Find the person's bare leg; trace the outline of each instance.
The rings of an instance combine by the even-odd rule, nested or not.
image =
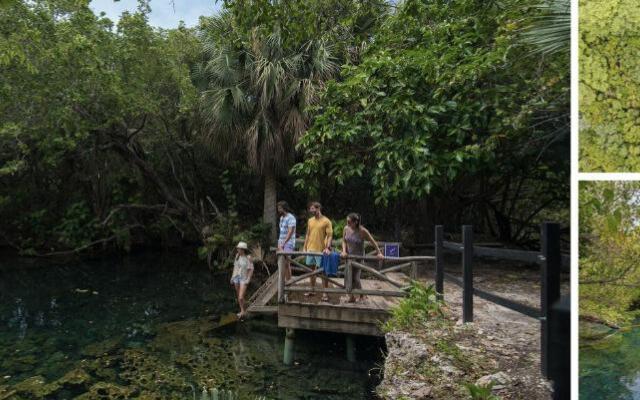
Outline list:
[[[312,275],[310,278],[311,286],[313,289],[311,290],[315,291],[316,275]],[[314,295],[314,292],[307,292],[306,294],[307,296],[311,296]],[[312,269],[315,271],[317,270],[317,265],[314,264]]]
[[[324,289],[327,289],[328,287],[328,279],[324,277],[322,277],[322,285]],[[323,301],[328,301],[329,299],[328,295],[327,293],[323,293],[322,298]]]
[[[288,259],[284,262],[286,263],[284,267],[285,281],[287,281],[291,279],[291,265]]]
[[[246,314],[245,303],[245,299],[244,299],[246,291],[247,285],[245,284],[240,284],[239,287],[238,298],[240,306],[241,312],[241,316],[243,316]]]
[[[354,271],[353,276],[353,283],[352,287],[355,289],[362,289],[361,276],[362,270],[358,268]],[[364,299],[364,295],[361,294],[359,297],[359,301],[361,301]]]
[[[234,283],[236,294],[236,301],[237,299],[239,306],[240,304],[240,300],[239,302],[240,296],[239,292],[240,290],[240,285],[238,283]],[[241,315],[239,314],[235,314],[239,317]],[[242,307],[240,305],[241,309],[241,313],[242,311]]]

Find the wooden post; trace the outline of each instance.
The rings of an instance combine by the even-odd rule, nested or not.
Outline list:
[[[352,363],[356,362],[355,341],[354,336],[352,335],[346,335],[346,350],[347,360]]]
[[[285,284],[285,274],[284,267],[286,263],[285,260],[285,256],[278,256],[278,303],[285,303],[285,294],[284,290]]]
[[[541,372],[544,377],[548,377],[549,368],[548,361],[550,332],[548,322],[551,309],[554,303],[560,299],[560,278],[561,264],[560,241],[560,228],[558,223],[543,223],[541,229],[541,247],[542,251],[541,276],[541,314],[540,318],[541,324]]]
[[[463,275],[463,322],[473,322],[473,233],[471,225],[464,225],[462,233],[463,249],[462,261]]]
[[[353,267],[352,263],[350,259],[348,259],[345,268],[345,288],[348,295],[351,295],[353,288]]]
[[[417,263],[414,261],[412,261],[411,264],[411,273],[410,271],[411,276],[410,276],[412,280],[417,280],[418,276]]]
[[[444,298],[444,259],[443,236],[443,226],[438,224],[435,228],[435,262],[436,276],[435,287],[437,294],[438,299],[443,300]]]
[[[287,327],[285,337],[284,352],[283,361],[285,365],[291,365],[293,361],[294,344],[295,334],[295,330]]]

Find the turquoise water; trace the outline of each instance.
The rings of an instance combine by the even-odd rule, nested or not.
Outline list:
[[[358,363],[350,364],[345,361],[344,336],[334,334],[300,331],[296,337],[295,365],[287,368],[281,364],[285,333],[270,319],[257,319],[219,327],[219,322],[237,309],[226,274],[212,275],[201,262],[179,255],[155,253],[126,258],[59,265],[46,265],[42,261],[0,260],[0,399],[13,392],[11,399],[41,398],[66,399],[84,395],[79,398],[191,398],[204,387],[229,389],[238,393],[240,399],[262,396],[272,399],[374,399],[372,392],[378,380],[376,371],[382,362],[382,344],[378,339],[363,337],[357,339]]]
[[[617,333],[603,340],[591,341],[581,340],[579,365],[580,373],[580,400],[623,400],[640,399],[640,329],[634,329],[627,332]]]

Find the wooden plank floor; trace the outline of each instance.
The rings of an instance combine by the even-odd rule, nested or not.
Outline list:
[[[321,302],[322,294],[317,292],[310,296],[304,296],[304,293],[297,292],[295,293],[289,293],[287,303],[316,304],[332,305],[345,308],[389,310],[398,303],[400,299],[396,297],[391,297],[375,296],[369,295],[365,297],[364,301],[358,301],[355,303],[347,303],[347,294],[336,294],[332,293],[328,294],[329,302]],[[363,290],[399,291],[399,289],[387,282],[369,279],[361,279]],[[385,275],[394,281],[405,285],[409,284],[409,278],[404,273],[392,272]],[[310,278],[308,278],[293,285],[299,287],[310,286]],[[320,289],[323,284],[319,276],[316,280],[316,288]],[[344,284],[344,278],[330,278],[340,283]],[[329,287],[335,287],[330,284]]]
[[[329,301],[321,301],[322,294],[317,292],[310,296],[306,296],[299,292],[289,293],[286,303],[278,305],[278,325],[283,328],[302,329],[377,336],[381,336],[380,323],[385,321],[389,316],[389,312],[401,300],[397,297],[388,297],[367,295],[364,300],[349,304],[347,294],[328,294]],[[362,284],[364,290],[399,291],[399,289],[389,283],[377,280],[363,279]],[[409,283],[409,279],[404,273],[390,273],[386,275],[394,281],[405,285]],[[310,286],[310,280],[306,279],[293,286],[301,287]],[[316,287],[321,287],[321,281],[318,277],[316,281]],[[344,283],[343,278],[332,278],[340,283]]]

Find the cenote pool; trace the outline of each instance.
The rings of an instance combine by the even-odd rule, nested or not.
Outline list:
[[[581,340],[579,359],[580,378],[579,383],[580,400],[623,400],[640,399],[640,329],[634,329],[626,332],[620,332],[601,340],[588,341]]]
[[[219,321],[237,310],[226,275],[212,275],[202,263],[180,254],[146,253],[130,257],[59,265],[45,264],[42,260],[0,259],[0,399],[111,399],[200,399],[203,386],[236,392],[236,399],[255,399],[258,395],[270,399],[374,399],[372,392],[378,382],[379,367],[383,361],[382,342],[378,339],[362,337],[357,339],[357,364],[350,364],[345,360],[344,337],[332,334],[300,331],[296,337],[295,366],[285,367],[282,363],[284,334],[271,319],[258,319],[218,327]]]

